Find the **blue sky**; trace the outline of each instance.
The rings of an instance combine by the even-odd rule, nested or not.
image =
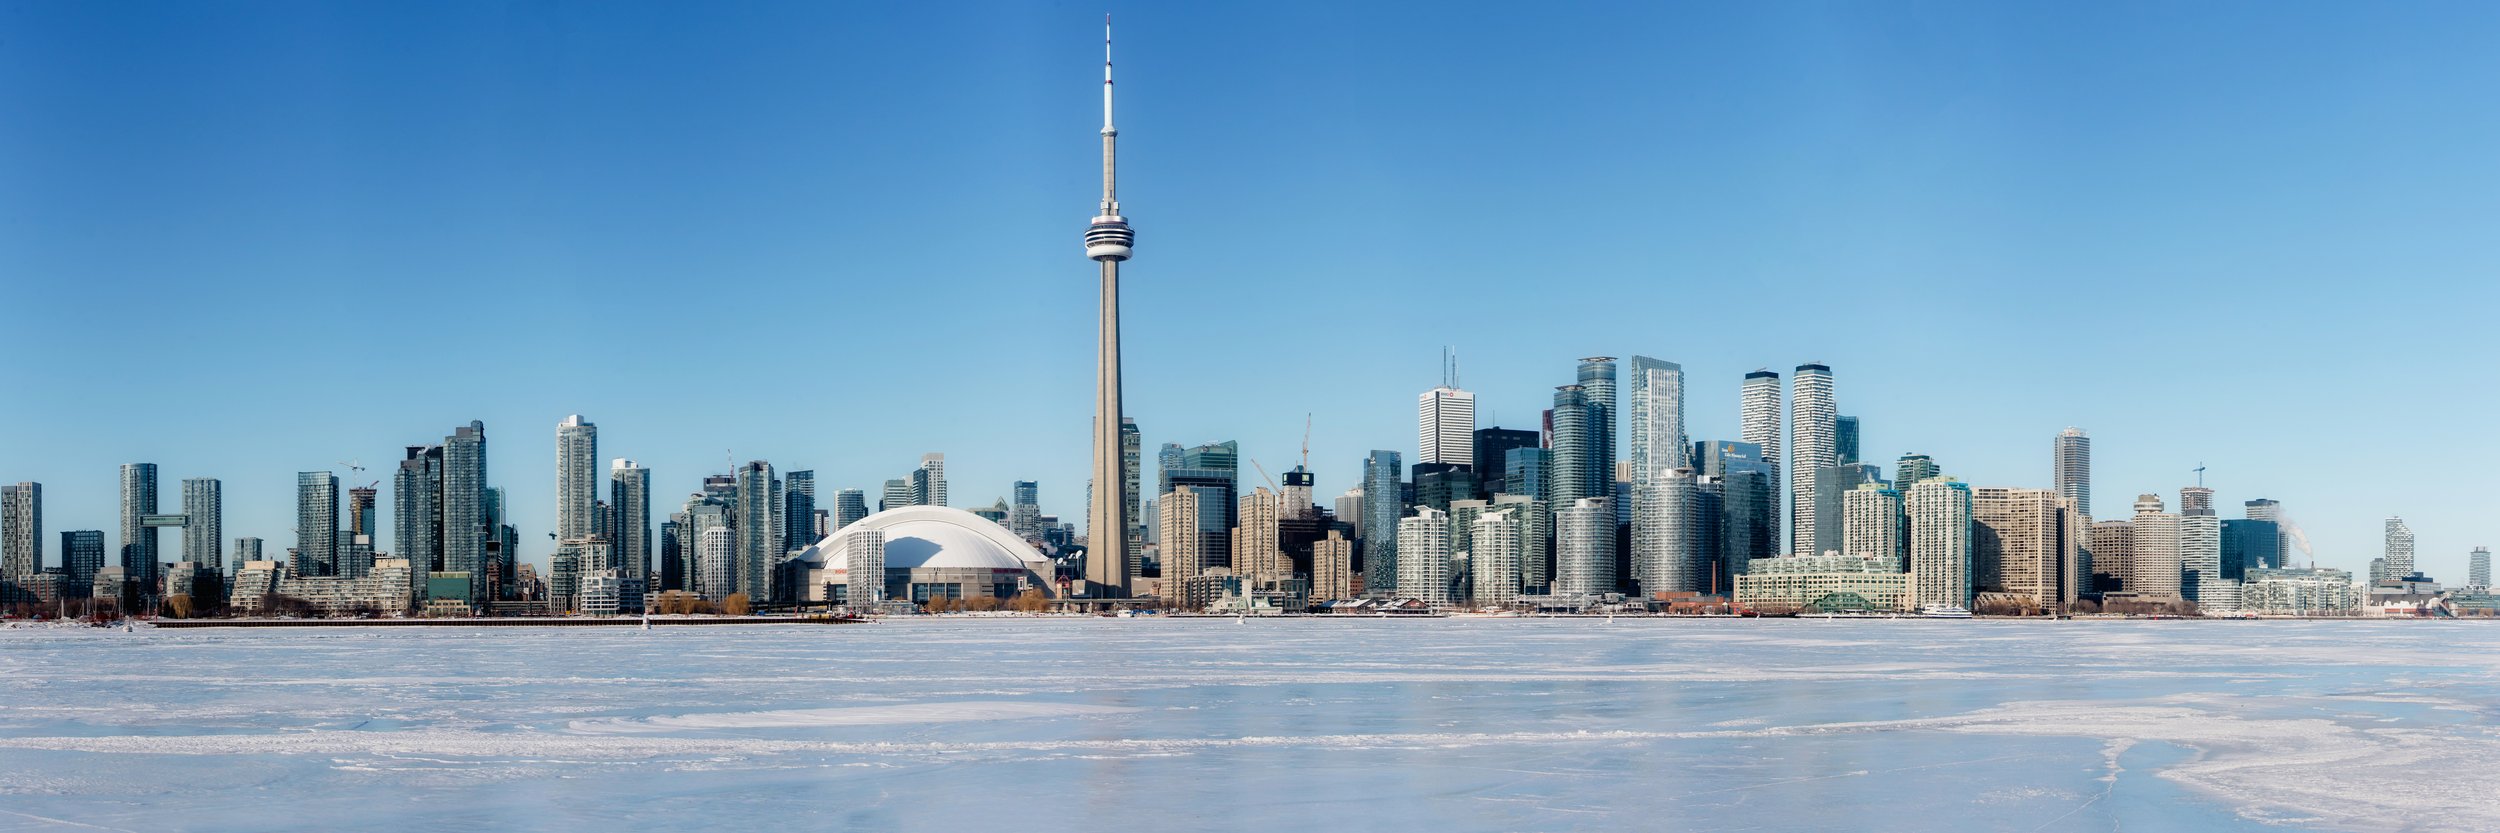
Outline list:
[[[2363,567],[2392,512],[2412,520],[2427,571],[2460,580],[2466,548],[2493,541],[2494,375],[2484,351],[2500,208],[2500,10],[2483,3],[1711,4],[1119,5],[1123,201],[1141,236],[1124,293],[1129,407],[1151,445],[1234,439],[1272,471],[1291,467],[1307,412],[1322,493],[1344,490],[1372,447],[1414,453],[1414,401],[1451,345],[1492,424],[1529,427],[1581,355],[1654,355],[1685,365],[1695,438],[1732,437],[1741,374],[1823,360],[1876,460],[1917,450],[1976,485],[2047,486],[2050,437],[2072,424],[2095,436],[2097,514],[2117,518],[2139,491],[2174,496],[2201,461],[2229,518],[2251,496],[2281,499],[2331,566]],[[482,418],[532,560],[545,560],[555,423],[578,411],[602,426],[602,455],[643,460],[665,507],[734,457],[816,470],[820,489],[869,488],[944,450],[957,505],[985,504],[1022,477],[1041,480],[1046,512],[1080,515],[1090,404],[1094,274],[1077,241],[1097,196],[1097,4],[966,4],[60,3],[0,0],[1,479],[45,482],[48,531],[113,527],[117,464],[158,462],[172,507],[183,476],[225,479],[228,533],[289,545],[294,473],[360,459],[378,480],[402,447]]]

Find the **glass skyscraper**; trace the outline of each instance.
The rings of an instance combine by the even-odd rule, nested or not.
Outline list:
[[[221,481],[210,478],[190,478],[182,481],[183,510],[187,518],[181,534],[182,560],[198,564],[204,570],[223,573],[222,504]]]
[[[442,542],[446,572],[468,572],[472,602],[486,598],[487,585],[484,579],[488,545],[496,537],[488,518],[485,494],[488,482],[487,439],[482,421],[473,421],[470,425],[458,428],[443,443]]]
[[[121,504],[121,549],[119,561],[125,580],[139,587],[142,594],[153,593],[160,559],[158,528],[145,525],[144,517],[158,513],[157,466],[151,463],[124,464],[120,470]]]
[[[1237,524],[1238,504],[1238,443],[1233,440],[1186,448],[1173,444],[1165,444],[1158,456],[1160,464],[1158,495],[1170,493],[1177,486],[1189,486],[1198,497],[1198,530],[1204,567],[1230,566],[1232,531]]]
[[[296,575],[310,577],[339,575],[338,542],[340,499],[337,478],[330,471],[298,472],[297,545],[292,566]]]
[[[1657,476],[1661,471],[1691,466],[1684,422],[1683,393],[1683,375],[1679,364],[1636,354],[1628,361],[1630,373],[1628,396],[1625,403],[1627,457],[1634,466],[1632,480],[1636,485]]]
[[[1524,492],[1507,486],[1509,453],[1515,449],[1540,447],[1541,437],[1536,431],[1490,427],[1475,431],[1473,467],[1478,479],[1480,498],[1506,492],[1513,493],[1540,494],[1542,492]]]
[[[1398,525],[1404,513],[1400,495],[1403,490],[1401,461],[1398,451],[1374,450],[1365,458],[1361,516],[1364,560],[1363,571],[1367,593],[1393,591],[1396,583],[1396,551]]]

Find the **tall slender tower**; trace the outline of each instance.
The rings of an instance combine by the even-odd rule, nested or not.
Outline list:
[[[2053,448],[2053,487],[2063,496],[2075,501],[2079,513],[2086,518],[2091,517],[2091,440],[2083,429],[2068,426],[2055,438]]]
[[[1788,552],[1781,544],[1784,527],[1780,521],[1780,506],[1786,502],[1778,496],[1785,492],[1787,482],[1782,479],[1782,392],[1779,374],[1763,369],[1745,374],[1740,396],[1740,440],[1760,448],[1759,459],[1768,467],[1768,478],[1773,496],[1769,514],[1771,546],[1769,551],[1775,553]]]
[[[1103,191],[1098,213],[1084,234],[1086,256],[1100,264],[1100,320],[1096,412],[1093,421],[1092,483],[1095,491],[1088,520],[1087,593],[1098,596],[1125,597],[1130,593],[1126,554],[1128,490],[1122,459],[1122,418],[1118,302],[1119,264],[1131,257],[1134,235],[1118,206],[1115,183],[1116,133],[1112,113],[1113,98],[1110,19],[1106,15],[1102,137]]]
[[[1836,411],[1831,368],[1817,362],[1797,366],[1791,380],[1790,425],[1790,493],[1791,551],[1806,555],[1818,555],[1819,529],[1818,484],[1828,468],[1836,466]]]

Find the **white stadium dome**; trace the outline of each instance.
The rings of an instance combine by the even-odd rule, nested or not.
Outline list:
[[[885,534],[886,569],[952,569],[1033,570],[1047,576],[1051,571],[1049,559],[1000,525],[964,510],[941,506],[908,506],[878,512],[853,523],[808,548],[796,557],[828,571],[848,571],[842,554],[847,537],[861,530],[879,530]]]

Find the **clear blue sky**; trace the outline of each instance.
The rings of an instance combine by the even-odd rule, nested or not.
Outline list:
[[[2032,3],[1512,4],[1130,4],[1119,11],[1123,195],[1141,242],[1127,273],[1128,404],[1149,445],[1234,439],[1272,471],[1291,467],[1307,412],[1321,493],[1344,490],[1368,448],[1414,451],[1414,395],[1435,382],[1444,344],[1500,424],[1528,427],[1581,355],[1653,355],[1684,363],[1695,438],[1731,437],[1741,373],[1824,360],[1874,459],[1917,450],[1976,485],[2047,486],[2050,437],[2072,424],[2095,436],[2098,514],[2119,517],[2139,491],[2174,496],[2201,461],[2230,518],[2247,497],[2280,498],[2334,567],[2366,565],[2390,512],[2413,521],[2426,570],[2459,580],[2467,547],[2500,541],[2488,323],[2500,253],[2500,8],[2480,3]],[[170,512],[184,476],[225,479],[228,533],[291,544],[293,473],[361,459],[380,480],[400,449],[482,418],[532,560],[545,560],[556,422],[578,411],[601,425],[603,456],[642,459],[665,508],[732,457],[816,470],[821,490],[875,485],[944,450],[956,505],[985,504],[1021,477],[1041,480],[1046,511],[1080,516],[1090,401],[1094,271],[1077,244],[1097,190],[1098,4],[0,3],[0,479],[47,484],[47,531],[114,527],[116,465],[159,462]]]

